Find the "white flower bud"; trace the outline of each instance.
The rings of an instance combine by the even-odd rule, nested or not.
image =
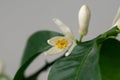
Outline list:
[[[113,21],[113,27],[117,26],[120,30],[120,8],[119,8],[115,17]]]
[[[120,30],[120,17],[114,25],[115,26],[117,26]]]
[[[86,35],[88,31],[89,21],[90,21],[91,13],[89,7],[87,5],[83,5],[80,9],[79,13],[78,17],[79,15],[79,31],[80,35]]]

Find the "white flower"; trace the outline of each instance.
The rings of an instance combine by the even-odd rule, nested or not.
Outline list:
[[[116,26],[120,29],[120,8],[119,8],[115,17],[113,21],[113,27]]]
[[[66,52],[65,55],[66,56],[70,55],[71,52],[76,45],[76,41],[73,34],[69,28],[70,27],[68,27],[58,19],[53,19],[54,23],[60,28],[64,35],[65,36],[56,36],[52,38],[47,41],[48,43],[49,44],[53,47],[51,48],[47,51],[46,50],[45,54],[51,54],[49,55],[61,53],[63,52]]]
[[[91,13],[89,7],[87,5],[83,5],[80,9],[78,16],[79,20],[79,32],[81,36],[86,35],[88,31],[89,21],[90,21]]]

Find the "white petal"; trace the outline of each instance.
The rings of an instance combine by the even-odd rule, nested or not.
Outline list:
[[[53,47],[51,48],[45,52],[43,52],[47,55],[59,54],[60,53],[64,51],[63,49],[59,49],[55,47]]]
[[[66,38],[72,40],[76,39],[75,38],[73,34],[69,33],[65,35]]]
[[[65,56],[69,56],[72,51],[76,45],[76,41],[74,41],[70,48],[68,50],[65,54]]]
[[[112,24],[113,26],[120,18],[120,8],[119,8],[115,17]]]
[[[54,37],[52,38],[47,41],[48,43],[49,44],[53,46],[56,46],[56,42],[59,40],[64,39],[68,42],[67,48],[68,47],[72,44],[73,40],[74,39],[69,38],[65,36],[66,37],[59,36]]]
[[[59,40],[65,38],[61,36],[57,36],[55,37],[54,37],[50,39],[46,42],[49,42],[47,43],[53,46],[57,44],[55,43]]]
[[[61,30],[65,35],[69,33],[73,33],[72,32],[69,27],[64,24],[63,22],[56,18],[53,19],[54,22]]]

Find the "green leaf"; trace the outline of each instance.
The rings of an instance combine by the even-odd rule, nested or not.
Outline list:
[[[96,40],[90,40],[92,41],[84,42],[82,43],[77,45],[72,52],[70,56],[64,58],[58,61],[53,65],[51,70],[49,74],[48,80],[101,80],[100,72],[99,69],[99,65],[98,61],[99,57],[98,50],[96,42]]]
[[[119,32],[120,34],[120,30],[116,27],[118,26],[115,27],[108,31],[100,35],[94,39],[90,41],[84,42],[80,44],[79,45],[79,41],[77,45],[72,52],[70,56],[64,58],[58,61],[53,65],[48,77],[48,80],[101,80],[101,76],[99,68],[99,50],[101,46],[102,42],[112,37],[118,36],[117,35]]]
[[[100,67],[102,76],[102,80],[120,80],[120,41],[119,41],[115,39],[108,39],[104,41],[100,51]]]
[[[37,32],[31,36],[28,40],[25,50],[24,54],[22,59],[21,66],[17,72],[13,80],[24,80],[25,78],[24,77],[24,73],[27,68],[36,57],[44,51],[50,48],[51,46],[47,44],[47,40],[55,36],[63,36],[59,33],[50,31],[39,31]]]

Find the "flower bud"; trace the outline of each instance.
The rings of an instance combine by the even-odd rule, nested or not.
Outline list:
[[[91,15],[89,7],[87,5],[83,5],[80,9],[79,13],[78,17],[79,15],[79,32],[81,36],[82,34],[82,36],[87,34],[88,30],[89,23]]]
[[[115,17],[113,21],[113,27],[117,26],[120,30],[120,8],[119,8]]]
[[[114,25],[115,26],[117,26],[120,30],[120,17]]]

